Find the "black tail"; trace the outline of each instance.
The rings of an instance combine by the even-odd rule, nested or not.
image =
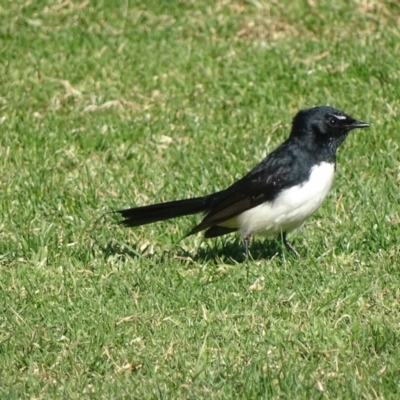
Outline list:
[[[206,211],[210,206],[212,195],[211,196],[207,196],[189,199],[173,201],[146,206],[115,211],[120,214],[125,219],[120,223],[128,227],[133,227],[182,216],[194,214]]]

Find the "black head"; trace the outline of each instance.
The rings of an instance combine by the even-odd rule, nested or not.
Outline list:
[[[370,126],[367,123],[356,120],[340,110],[331,107],[323,106],[311,108],[299,111],[293,120],[292,126],[291,137],[303,137],[310,142],[328,147],[335,151],[340,144],[344,141],[351,130],[358,128],[365,128]]]

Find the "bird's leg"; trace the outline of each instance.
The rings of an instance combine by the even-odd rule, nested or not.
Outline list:
[[[251,239],[251,234],[250,234],[246,236],[245,236],[243,240],[244,240],[245,254],[246,257],[248,257],[249,251],[249,243]]]
[[[286,248],[296,256],[299,257],[299,254],[287,239],[287,234],[288,233],[284,232],[282,234],[282,239],[284,244]]]

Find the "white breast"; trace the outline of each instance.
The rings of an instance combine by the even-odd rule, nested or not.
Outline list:
[[[234,218],[224,223],[224,226],[237,227],[244,237],[253,234],[266,236],[283,232],[288,232],[301,226],[306,219],[318,209],[327,195],[331,187],[334,176],[334,163],[330,163],[322,162],[312,168],[308,181],[288,189],[282,191],[274,201],[265,203],[246,211]]]

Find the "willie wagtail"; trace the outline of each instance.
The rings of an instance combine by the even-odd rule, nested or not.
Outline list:
[[[322,106],[299,111],[292,121],[292,128],[289,138],[246,175],[226,189],[206,196],[174,201],[116,211],[124,217],[122,224],[128,227],[133,227],[173,218],[203,212],[204,216],[202,221],[189,232],[187,236],[205,230],[205,238],[215,237],[229,233],[239,231],[244,240],[246,254],[248,254],[248,242],[252,235],[267,236],[277,234],[281,235],[285,246],[293,253],[298,254],[287,239],[287,233],[301,226],[307,218],[317,210],[327,195],[333,182],[337,149],[352,129],[369,127],[367,123],[356,120],[345,113],[332,107]]]

